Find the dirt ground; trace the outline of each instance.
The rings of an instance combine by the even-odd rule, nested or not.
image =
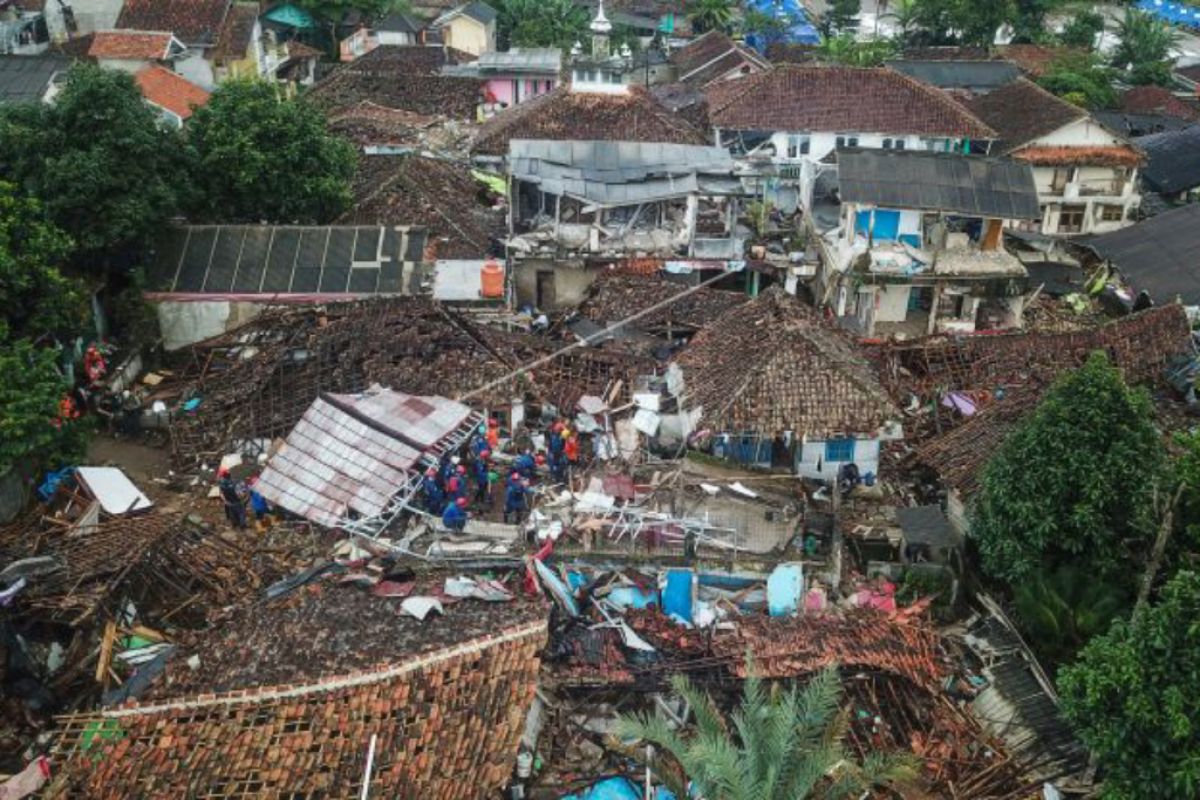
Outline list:
[[[117,438],[106,433],[98,433],[90,443],[86,463],[93,466],[117,466],[165,513],[197,510],[196,506],[205,506],[203,491],[208,487],[190,487],[185,491],[180,491],[175,475],[170,468],[170,451],[165,443],[157,443],[152,439]]]

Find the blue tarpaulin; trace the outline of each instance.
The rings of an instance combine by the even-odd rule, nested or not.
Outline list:
[[[685,569],[669,569],[666,574],[666,585],[662,592],[662,610],[666,615],[676,617],[689,624],[693,621],[695,596],[694,585],[694,571]]]
[[[1170,2],[1166,0],[1140,0],[1137,5],[1139,9],[1169,22],[1194,28],[1200,28],[1200,8],[1177,2]]]
[[[560,800],[642,800],[643,796],[642,789],[627,778],[615,777],[606,779],[594,785],[581,794],[573,794],[565,796]],[[653,796],[655,800],[676,800],[675,795],[664,787],[658,787]]]
[[[806,10],[797,0],[748,0],[746,6],[763,14],[782,20],[787,24],[783,33],[770,33],[754,32],[746,35],[746,43],[761,53],[765,53],[767,44],[779,42],[816,45],[820,43],[820,35],[814,26],[810,24]]]
[[[44,502],[48,502],[54,495],[59,485],[74,472],[74,467],[68,467],[55,472],[48,473],[44,481],[38,488],[38,493]]]

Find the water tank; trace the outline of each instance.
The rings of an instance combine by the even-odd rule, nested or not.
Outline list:
[[[504,282],[505,274],[504,267],[494,259],[487,259],[481,269],[481,295],[485,298],[502,298],[504,294]]]

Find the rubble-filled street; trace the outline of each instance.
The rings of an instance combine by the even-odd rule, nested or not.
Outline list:
[[[845,0],[546,0],[246,2],[239,0],[0,0],[0,723],[0,800],[170,798],[327,800],[1185,800],[1200,786],[1200,427],[1200,337],[1200,66],[1179,31],[1200,27],[1190,0],[1106,6],[919,0],[892,5]]]

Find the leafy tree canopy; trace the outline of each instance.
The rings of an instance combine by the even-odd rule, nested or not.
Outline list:
[[[1180,33],[1165,21],[1145,12],[1128,8],[1118,26],[1118,43],[1111,56],[1112,65],[1117,69],[1125,71],[1127,80],[1138,85],[1152,84],[1167,85],[1171,79],[1171,53],[1179,41]]]
[[[1104,17],[1099,13],[1089,9],[1085,9],[1078,12],[1068,21],[1060,35],[1061,42],[1066,46],[1089,50],[1094,50],[1098,35],[1104,30]]]
[[[1113,618],[1127,609],[1130,600],[1121,587],[1107,581],[1098,580],[1087,571],[1064,564],[1053,571],[1039,570],[1014,588],[1014,597],[1018,620],[1035,650],[1052,664],[1065,663],[1092,637],[1107,630]]]
[[[0,384],[0,474],[14,465],[32,463],[32,467],[55,466],[82,456],[84,447],[83,428],[77,423],[55,424],[59,401],[70,388],[55,364],[56,350],[49,348],[36,347],[27,339],[0,341],[0,373],[6,377]]]
[[[728,0],[692,0],[687,4],[688,16],[697,32],[704,32],[712,30],[730,32],[734,19],[734,4]]]
[[[886,60],[895,56],[897,49],[895,42],[888,39],[881,39],[866,41],[859,41],[852,35],[847,34],[823,39],[817,50],[818,57],[826,61],[860,67],[872,67],[882,65]]]
[[[858,765],[847,752],[842,741],[846,727],[839,708],[840,686],[836,668],[830,667],[813,678],[802,690],[795,687],[768,689],[755,677],[746,679],[741,707],[732,713],[729,725],[711,698],[694,687],[685,677],[677,675],[671,680],[674,691],[685,699],[696,720],[695,731],[683,736],[658,716],[622,717],[618,729],[622,735],[644,739],[664,750],[670,760],[660,765],[659,774],[681,797],[689,796],[677,778],[680,773],[693,781],[698,794],[710,800],[801,800],[817,796],[828,799],[857,797],[875,784],[910,778],[913,773],[909,762],[875,754]]]
[[[0,319],[0,343],[8,338],[74,336],[85,319],[84,303],[75,282],[63,276],[58,268],[70,254],[70,240],[57,228],[47,221],[37,201],[21,194],[13,184],[0,183],[0,307],[4,307],[4,314]]]
[[[73,66],[54,105],[40,104],[5,108],[0,113],[0,174],[40,199],[50,219],[68,234],[75,244],[75,263],[88,268],[98,264],[111,267],[148,240],[161,223],[177,211],[181,151],[175,134],[161,127],[128,74],[87,65]]]
[[[1089,52],[1067,53],[1052,61],[1038,81],[1039,85],[1056,95],[1087,108],[1095,110],[1114,107],[1117,102],[1117,94],[1113,87],[1113,72]]]
[[[830,0],[828,9],[820,20],[820,29],[823,37],[828,38],[835,35],[848,34],[852,33],[858,26],[858,16],[861,10],[861,0]]]
[[[971,530],[979,549],[984,570],[992,577],[1019,582],[1043,565],[1052,567],[1068,561],[1096,574],[1116,575],[1127,566],[1133,547],[1143,546],[1148,532],[1145,522],[1152,489],[1164,466],[1164,446],[1151,420],[1152,406],[1144,391],[1131,389],[1103,354],[1097,351],[1080,368],[1065,375],[1049,391],[1033,413],[1007,439],[984,469],[981,492],[974,509]]]
[[[274,86],[264,81],[232,81],[219,86],[206,106],[197,110],[189,124],[188,141],[195,154],[195,184],[200,188],[198,214],[225,221],[296,223],[327,223],[348,207],[351,200],[350,185],[356,162],[353,146],[328,131],[326,120],[319,110],[300,100],[280,99]]]
[[[1117,620],[1109,631],[1089,641],[1075,664],[1060,671],[1058,682],[1063,713],[1102,765],[1109,796],[1138,800],[1165,800],[1200,796],[1200,622],[1200,574],[1182,571],[1166,584],[1158,604],[1138,611],[1130,621]]]
[[[402,0],[295,0],[296,5],[307,10],[317,17],[327,22],[340,23],[347,13],[356,11],[373,18],[382,16],[392,11],[402,9],[408,5]]]

